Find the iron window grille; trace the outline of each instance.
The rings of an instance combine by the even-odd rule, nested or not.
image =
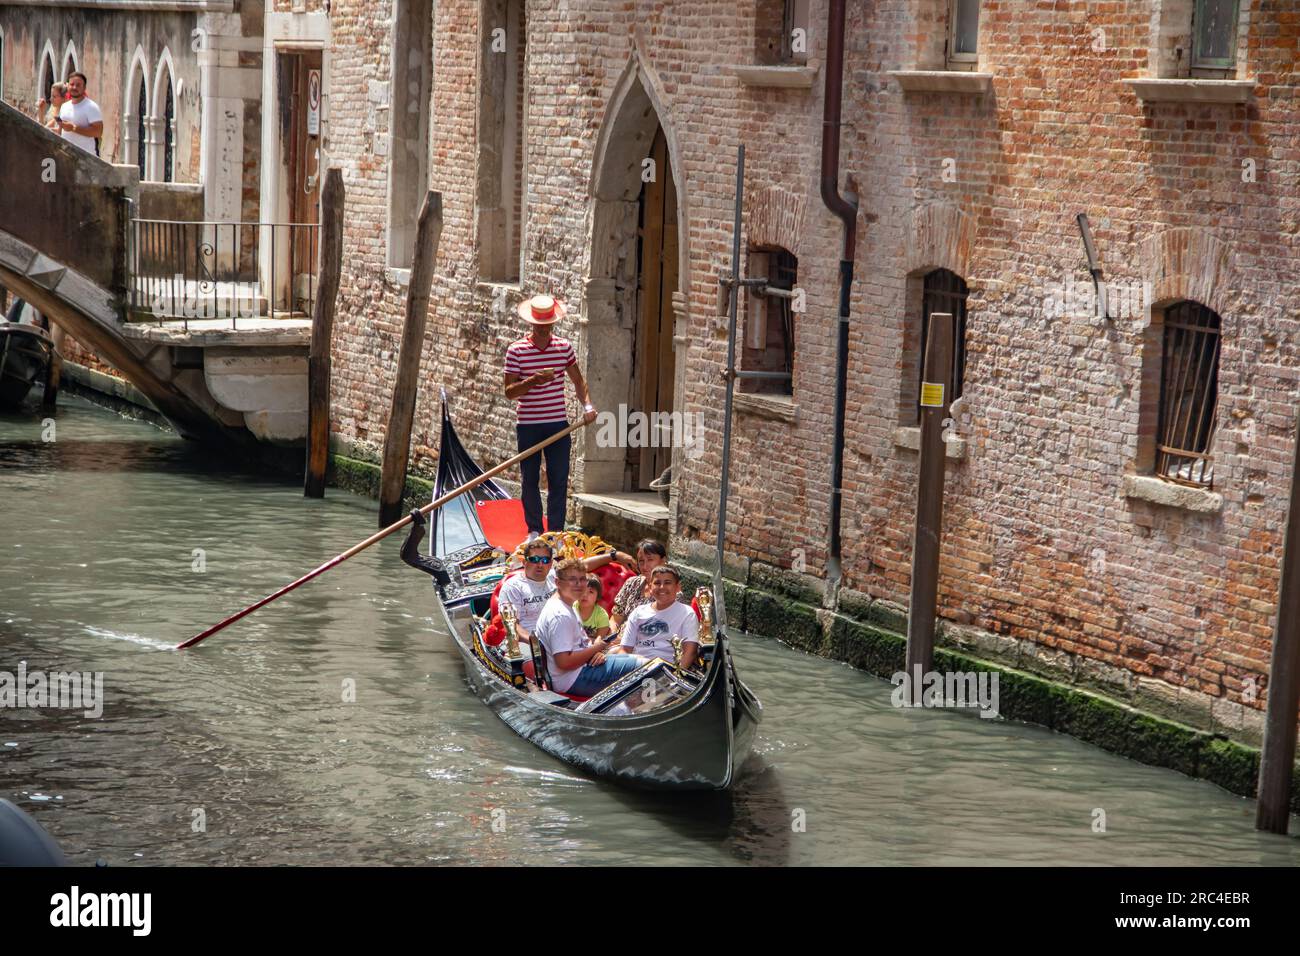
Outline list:
[[[952,385],[951,400],[956,400],[963,393],[968,286],[961,277],[946,269],[937,269],[927,274],[923,281],[923,294],[920,349],[917,359],[917,402],[919,406],[921,381],[924,376],[924,363],[931,315],[935,313],[948,313],[954,316],[954,334],[951,376]]]
[[[1193,16],[1193,36],[1192,67],[1198,69],[1229,70],[1235,66],[1239,0],[1196,0]]]
[[[1209,453],[1216,425],[1221,318],[1211,310],[1197,303],[1182,302],[1166,310],[1164,323],[1159,415],[1155,474],[1163,479],[1195,487],[1212,488],[1213,466]]]

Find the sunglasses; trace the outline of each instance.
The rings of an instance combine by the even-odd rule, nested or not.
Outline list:
[[[551,563],[552,559],[550,556],[538,555],[529,555],[526,560],[530,563],[535,564],[547,564]]]

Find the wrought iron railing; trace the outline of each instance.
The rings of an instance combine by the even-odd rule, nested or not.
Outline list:
[[[130,225],[129,268],[129,311],[134,319],[153,318],[160,323],[180,320],[188,330],[190,320],[228,320],[237,329],[239,320],[270,316],[311,315],[318,277],[319,225],[306,223],[202,222],[133,218]]]

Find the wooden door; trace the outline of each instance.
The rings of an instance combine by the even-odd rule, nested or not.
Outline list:
[[[318,224],[321,182],[322,178],[320,144],[322,98],[324,87],[321,50],[303,50],[291,54],[287,72],[291,84],[288,125],[289,133],[288,159],[290,224]],[[318,231],[296,225],[288,229],[293,275],[294,310],[310,313],[316,285],[318,246]]]
[[[647,414],[673,411],[675,368],[673,345],[674,321],[672,295],[678,288],[678,250],[677,197],[664,135],[662,129],[656,132],[650,155],[655,175],[643,188],[640,232],[639,307],[635,363],[639,409]],[[633,470],[633,490],[644,490],[671,464],[671,443],[674,437],[671,429],[660,429],[649,447],[631,450],[637,457]]]

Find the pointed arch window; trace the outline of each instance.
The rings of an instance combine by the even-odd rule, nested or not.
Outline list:
[[[52,87],[56,81],[52,57],[47,50],[42,61],[39,83],[42,97],[48,104],[51,100]]]
[[[165,76],[164,82],[162,123],[163,122],[162,182],[174,182],[175,138],[174,98],[170,73]]]
[[[137,83],[138,90],[136,103],[135,132],[135,164],[139,170],[140,178],[142,182],[146,177],[146,153],[147,127],[146,122],[147,116],[146,85],[142,74]]]

